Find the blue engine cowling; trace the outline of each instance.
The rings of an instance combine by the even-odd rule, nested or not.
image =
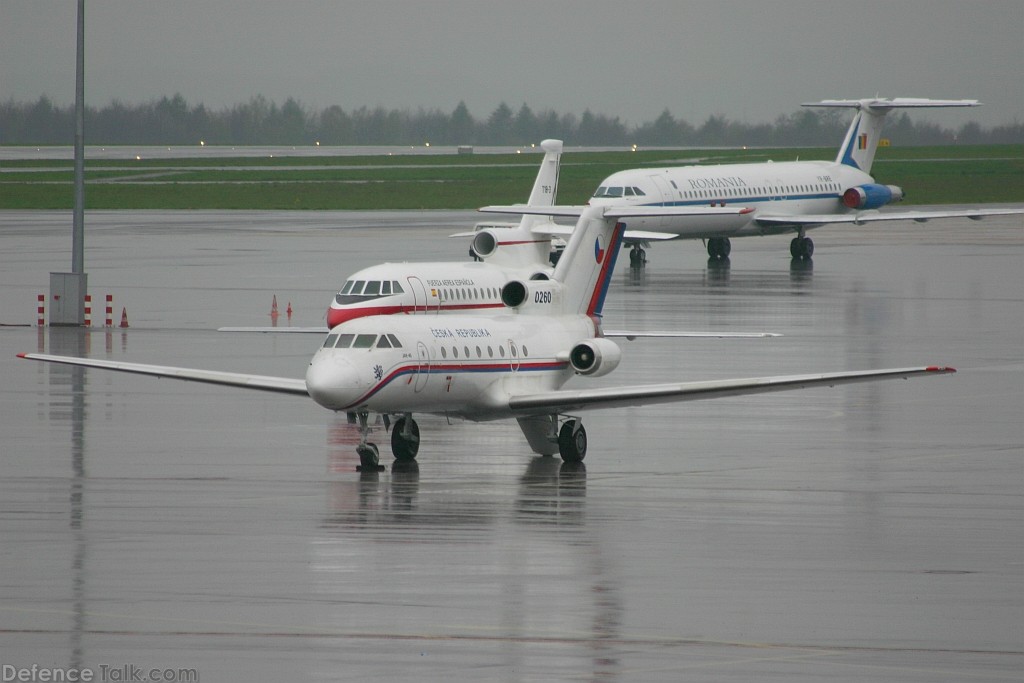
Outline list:
[[[842,199],[843,205],[851,209],[875,209],[890,203],[902,200],[904,195],[902,189],[898,186],[875,184],[867,184],[847,189],[843,194]]]

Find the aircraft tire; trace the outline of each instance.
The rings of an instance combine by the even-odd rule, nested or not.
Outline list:
[[[708,239],[708,253],[711,258],[718,260],[722,260],[727,259],[731,251],[731,241],[727,238],[719,238],[717,237]]]
[[[364,471],[375,471],[379,466],[379,451],[376,445],[372,443],[366,443],[357,447],[357,452],[359,456],[361,469]]]
[[[398,461],[410,461],[415,459],[418,453],[418,449],[420,444],[420,440],[418,424],[412,419],[403,416],[394,423],[391,440],[393,454]],[[407,419],[410,423],[410,430],[411,434],[410,438],[406,438],[404,434]]]
[[[813,242],[810,238],[804,237],[796,237],[791,241],[790,248],[791,256],[795,259],[810,259],[814,250]]]
[[[559,454],[564,462],[580,462],[585,458],[587,450],[587,437],[586,432],[582,425],[577,426],[577,420],[568,420],[561,427],[558,438]]]

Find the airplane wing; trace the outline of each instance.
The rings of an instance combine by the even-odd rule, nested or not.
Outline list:
[[[931,366],[922,367],[768,377],[747,379],[736,379],[574,390],[562,390],[539,394],[527,394],[509,397],[509,408],[515,416],[525,416],[591,409],[627,407],[755,394],[852,383],[954,373],[955,368]]]
[[[767,225],[815,226],[829,224],[844,223],[861,224],[880,221],[909,220],[924,222],[933,219],[964,217],[979,221],[987,216],[1023,214],[1024,209],[967,209],[965,210],[931,211],[893,211],[889,212],[867,211],[849,214],[787,215],[759,215],[754,219],[756,223]]]
[[[761,332],[741,333],[690,332],[654,331],[611,330],[602,330],[603,337],[625,338],[631,341],[638,338],[714,338],[718,339],[733,338],[772,338],[780,337],[784,335],[777,333]]]
[[[258,333],[280,333],[303,334],[327,334],[329,328],[325,325],[316,327],[271,327],[259,326],[225,327],[217,328],[217,332],[235,332]]]
[[[308,397],[305,380],[297,379],[185,368],[64,356],[34,353],[18,353],[19,358],[70,365],[97,368],[152,376],[160,378],[169,378],[273,392],[304,396]]]
[[[759,332],[743,333],[693,332],[614,330],[606,330],[601,333],[606,337],[625,338],[629,340],[640,338],[716,338],[720,339],[733,338],[762,338],[783,337],[780,333]],[[320,327],[278,327],[253,326],[249,327],[222,327],[217,329],[218,332],[237,333],[280,333],[303,334],[325,334],[329,331],[326,326]]]

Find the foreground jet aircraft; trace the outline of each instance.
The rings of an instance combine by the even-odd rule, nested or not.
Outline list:
[[[905,197],[901,187],[877,184],[870,174],[886,114],[893,109],[978,106],[977,100],[886,99],[878,98],[858,100],[826,100],[801,106],[850,108],[856,111],[835,161],[799,161],[636,169],[617,172],[601,182],[589,205],[611,206],[678,207],[679,215],[659,214],[630,221],[631,227],[671,231],[686,239],[705,239],[710,259],[723,260],[729,256],[732,237],[796,233],[789,246],[793,259],[810,260],[815,245],[805,233],[811,229],[835,223],[861,224],[876,221],[911,220],[922,222],[935,218],[964,217],[979,219],[986,216],[1024,213],[1024,209],[984,209],[878,212],[879,208]],[[748,212],[710,219],[692,210],[705,207],[745,207]],[[632,265],[643,264],[643,251],[635,246],[630,256]],[[571,210],[559,215],[574,215]]]
[[[420,446],[420,432],[413,413],[426,413],[479,421],[516,418],[533,452],[546,455],[560,454],[565,461],[581,461],[588,451],[587,435],[580,418],[570,414],[588,409],[625,407],[955,372],[952,368],[931,366],[740,379],[592,388],[561,389],[573,376],[598,377],[613,371],[621,359],[621,348],[601,334],[600,315],[625,229],[616,210],[606,207],[589,207],[584,211],[550,280],[516,280],[503,285],[500,297],[508,313],[497,315],[393,315],[360,317],[337,325],[311,360],[304,379],[183,368],[32,353],[18,354],[22,358],[305,396],[330,410],[357,413],[362,439],[357,449],[363,468],[378,468],[378,447],[368,441],[370,412],[398,418],[391,431],[392,452],[399,461],[415,459]]]

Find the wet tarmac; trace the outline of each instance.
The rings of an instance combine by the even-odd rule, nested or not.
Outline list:
[[[584,468],[532,456],[514,422],[474,424],[420,416],[423,443],[416,468],[357,474],[357,429],[307,400],[20,361],[15,352],[39,351],[300,377],[319,337],[217,334],[218,325],[268,325],[272,297],[294,310],[291,325],[316,325],[348,272],[383,260],[465,259],[466,243],[444,237],[479,220],[477,213],[89,212],[86,265],[95,302],[111,292],[117,317],[127,308],[129,329],[36,330],[36,295],[48,289],[48,273],[70,266],[70,213],[0,212],[0,325],[0,343],[0,664],[19,668],[119,668],[194,670],[202,681],[296,680],[653,681],[1020,681],[1024,667],[1024,227],[1020,218],[817,230],[814,265],[791,264],[785,237],[735,240],[730,267],[709,267],[699,242],[654,246],[644,272],[618,268],[605,310],[608,327],[778,332],[783,338],[751,340],[655,340],[628,342],[620,369],[597,382],[615,384],[929,364],[957,366],[953,376],[584,414],[591,446]]]

